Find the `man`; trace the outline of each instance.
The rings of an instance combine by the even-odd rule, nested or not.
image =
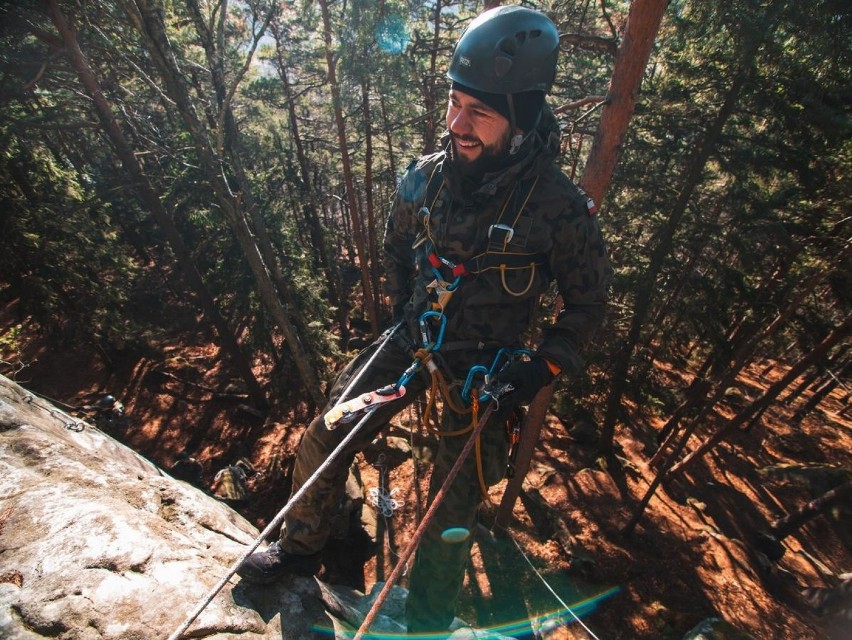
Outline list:
[[[359,355],[343,372],[331,390],[329,404],[304,434],[294,468],[294,492],[298,490],[343,439],[351,424],[328,430],[323,418],[346,389],[348,398],[400,382],[417,349],[427,348],[443,377],[463,387],[471,372],[489,370],[506,392],[482,433],[477,453],[465,462],[420,543],[411,572],[406,616],[410,633],[445,631],[452,622],[471,542],[464,532],[472,532],[483,491],[504,477],[508,454],[506,417],[514,406],[527,403],[560,372],[575,376],[583,366],[581,350],[603,318],[610,268],[591,203],[554,164],[559,151],[559,128],[544,99],[554,81],[559,36],[553,23],[542,13],[522,7],[500,7],[486,12],[471,23],[456,46],[448,74],[451,80],[443,150],[412,163],[401,181],[387,225],[384,243],[387,292],[400,325]],[[248,581],[268,582],[288,573],[312,573],[319,568],[319,552],[328,538],[329,520],[340,503],[348,468],[356,452],[370,442],[395,414],[424,393],[431,382],[422,367],[414,376],[404,378],[405,394],[378,407],[337,461],[322,473],[289,512],[279,540],[247,560],[238,572]],[[454,399],[445,398],[440,441],[431,478],[430,497],[440,488],[469,436],[445,435],[471,428],[471,414],[452,409],[460,403],[457,392]],[[541,342],[530,358],[511,357],[508,363],[494,361],[502,349],[518,349],[533,320],[540,296],[554,279],[565,304],[557,322],[543,329]]]

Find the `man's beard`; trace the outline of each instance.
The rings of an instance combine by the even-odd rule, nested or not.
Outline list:
[[[504,165],[508,154],[509,138],[508,134],[495,145],[485,145],[479,140],[472,136],[461,136],[451,135],[451,144],[453,161],[463,175],[467,177],[480,177],[489,172],[495,171]],[[475,142],[482,144],[479,155],[474,160],[468,160],[456,151],[456,140]]]

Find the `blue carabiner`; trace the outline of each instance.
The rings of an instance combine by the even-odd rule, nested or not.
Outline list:
[[[486,377],[490,376],[489,369],[481,365],[476,365],[471,367],[468,373],[462,389],[462,399],[470,403],[470,391],[473,381],[474,375],[477,373],[481,373]]]
[[[447,323],[447,318],[443,313],[435,311],[427,311],[420,316],[419,321],[424,348],[430,352],[439,350],[442,344]],[[395,391],[406,385],[414,375],[420,367],[420,360],[416,360],[406,369],[393,387]],[[427,323],[427,319],[431,317],[436,317],[440,318],[440,326],[437,340],[430,343],[429,329]]]
[[[447,318],[442,312],[436,311],[427,311],[422,314],[419,319],[419,323],[421,330],[421,335],[423,342],[423,346],[429,351],[438,351],[442,345],[447,323]],[[436,317],[440,319],[440,326],[437,339],[434,342],[430,341],[429,331],[426,320],[432,317]]]
[[[461,281],[461,275],[457,275],[452,283],[448,283],[445,289],[450,292],[455,290],[459,285]],[[446,282],[443,280],[443,276],[437,268],[432,267],[433,274],[438,282]]]
[[[512,349],[501,347],[496,354],[488,373],[489,376],[493,376],[497,371],[500,364],[501,358],[506,357],[507,362],[520,356],[526,355],[531,357],[533,353],[530,349],[524,348]]]

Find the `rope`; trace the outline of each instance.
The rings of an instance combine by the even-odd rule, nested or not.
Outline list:
[[[400,489],[394,488],[389,492],[385,489],[381,487],[373,487],[368,492],[370,504],[378,510],[384,518],[388,518],[393,516],[396,511],[404,505],[404,501],[394,499],[393,496],[397,494]]]
[[[428,398],[424,421],[427,431],[439,437],[452,437],[467,434],[476,427],[478,415],[478,396],[473,394],[471,407],[460,407],[455,401],[443,375],[436,367],[431,373],[432,383]],[[464,415],[471,414],[471,421],[467,426],[451,431],[444,431],[430,423],[430,420],[439,388],[447,406],[456,413]],[[491,501],[484,475],[481,452],[481,444],[480,439],[477,435],[475,442],[475,458],[480,491],[483,498],[487,503]]]
[[[562,599],[540,573],[533,564],[522,548],[507,529],[506,532],[527,563],[538,578],[564,609],[568,611],[571,615],[594,640],[600,640],[600,639]]]
[[[510,288],[506,280],[506,272],[507,268],[505,264],[500,265],[501,282],[505,291],[509,294],[515,297],[520,297],[525,295],[531,288],[535,280],[536,270],[536,263],[532,261],[530,269],[530,278],[525,288],[521,291],[515,291]]]
[[[30,404],[49,414],[53,418],[62,423],[65,428],[74,432],[81,432],[85,430],[86,424],[85,422],[59,409],[52,406],[45,406],[35,401],[35,397],[42,397],[48,400],[53,400],[45,396],[31,391],[21,399],[26,404]]]
[[[383,349],[396,331],[402,326],[403,322],[400,321],[385,332],[382,342],[358,373],[348,384],[337,400],[337,404],[344,402],[355,385],[369,368],[372,363]]]
[[[387,490],[385,477],[386,477],[387,470],[384,464],[384,454],[380,454],[377,462],[374,466],[379,470],[379,486],[370,488],[368,492],[368,500],[371,505],[377,509],[385,519],[393,516],[395,512],[404,505],[404,501],[398,500],[392,497],[399,492],[399,488],[394,488],[389,491]]]
[[[438,508],[445,498],[449,488],[460,471],[463,464],[473,448],[476,439],[483,429],[495,407],[497,403],[491,403],[476,426],[444,482],[436,494],[426,514],[414,533],[411,540],[372,606],[364,619],[353,640],[363,640],[364,635],[375,620],[391,589],[401,575],[404,567],[418,546],[427,528],[434,518]]]
[[[245,560],[257,549],[260,544],[276,527],[280,525],[286,515],[318,478],[334,461],[340,453],[344,450],[370,417],[373,412],[367,412],[362,418],[291,498],[248,548],[231,566],[226,574],[198,603],[196,607],[179,627],[169,636],[167,640],[179,640],[192,623],[211,602],[237,571]]]

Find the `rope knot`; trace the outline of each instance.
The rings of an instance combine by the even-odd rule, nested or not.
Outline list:
[[[415,359],[416,359],[422,363],[425,363],[432,359],[433,355],[432,352],[425,348],[421,348],[416,351],[414,355]]]

